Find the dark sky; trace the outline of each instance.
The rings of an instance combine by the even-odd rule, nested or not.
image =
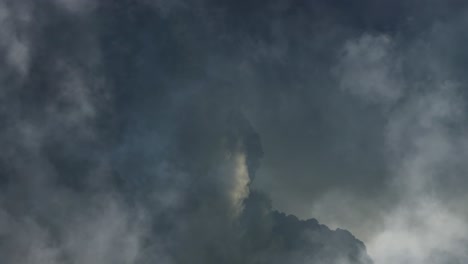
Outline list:
[[[218,263],[370,263],[363,246],[377,264],[404,263],[466,263],[468,238],[466,199],[468,143],[466,76],[468,57],[468,2],[460,0],[309,0],[216,0],[45,0],[0,0],[0,263]]]

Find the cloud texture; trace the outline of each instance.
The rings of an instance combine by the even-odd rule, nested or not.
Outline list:
[[[467,183],[466,87],[466,3],[462,1],[343,1],[339,0],[289,1],[192,1],[138,0],[96,1],[79,0],[20,1],[0,0],[0,219],[0,263],[371,263],[364,245],[343,227],[364,240],[375,263],[465,263],[468,213],[465,208]],[[336,230],[320,224],[317,219]]]
[[[370,263],[363,243],[345,230],[333,231],[314,220],[303,221],[273,210],[268,197],[250,187],[263,154],[259,135],[253,128],[240,104],[245,95],[234,88],[241,84],[229,72],[242,76],[249,73],[243,57],[229,65],[222,62],[237,56],[228,51],[245,52],[238,49],[235,38],[242,40],[243,50],[259,44],[242,36],[214,36],[222,28],[215,22],[224,11],[208,3],[196,4],[155,1],[6,1],[0,1],[1,37],[1,124],[0,137],[2,148],[0,159],[0,257],[2,263],[256,263],[302,263],[306,262],[337,263]],[[248,56],[270,57],[270,52],[259,49]]]

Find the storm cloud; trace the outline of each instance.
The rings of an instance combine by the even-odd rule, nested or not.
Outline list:
[[[465,69],[467,12],[465,1],[314,1],[188,1],[142,0],[92,1],[82,0],[18,1],[0,0],[0,8],[0,222],[0,263],[377,263],[466,263],[468,211],[464,210],[467,166]]]

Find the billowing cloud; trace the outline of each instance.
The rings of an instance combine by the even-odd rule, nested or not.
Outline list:
[[[462,133],[466,128],[465,104],[460,90],[461,86],[454,75],[447,71],[434,66],[444,65],[433,48],[416,50],[412,45],[418,47],[419,43],[416,41],[409,44],[409,49],[400,49],[398,54],[393,55],[394,58],[403,57],[409,58],[414,51],[431,63],[426,64],[417,61],[406,60],[404,68],[419,67],[419,72],[424,72],[429,78],[397,77],[397,83],[391,78],[382,78],[372,86],[365,88],[367,82],[374,83],[374,70],[378,71],[378,76],[388,76],[388,68],[401,67],[399,62],[386,61],[384,69],[375,64],[367,75],[351,74],[357,78],[360,85],[356,86],[357,91],[349,90],[354,94],[386,108],[390,102],[392,110],[386,113],[387,123],[385,131],[386,161],[390,170],[391,179],[388,188],[398,195],[392,205],[392,209],[381,215],[383,224],[368,241],[370,251],[376,263],[456,263],[466,261],[466,254],[463,249],[466,245],[466,227],[467,215],[461,207],[460,199],[465,199],[464,195],[456,191],[456,185],[465,184],[464,176],[466,169],[462,160],[466,152],[467,137]],[[378,41],[383,37],[375,36],[375,40],[368,40],[369,36],[363,36],[366,41],[358,40],[359,46],[353,49],[361,49],[366,53],[372,54],[377,50],[387,49],[387,41]],[[348,57],[344,57],[340,66],[353,72],[357,66],[348,62]],[[390,89],[402,93],[399,97],[389,101],[389,97],[382,93],[383,89],[389,93]],[[379,43],[377,47],[369,48],[368,41]],[[349,82],[347,73],[343,73],[344,82]],[[366,55],[354,59],[366,61]]]
[[[209,46],[212,40],[198,37],[204,34],[209,36],[220,29],[209,3],[193,6],[186,4],[174,5],[161,1],[133,1],[101,2],[58,0],[41,3],[1,1],[1,26],[2,85],[0,114],[3,128],[0,132],[2,147],[0,158],[0,257],[2,263],[284,263],[299,263],[317,261],[324,263],[371,263],[363,243],[345,230],[333,231],[314,220],[303,221],[275,211],[266,195],[250,188],[263,154],[259,135],[246,117],[246,111],[239,103],[246,97],[232,89],[236,82],[226,79],[229,69],[237,69],[237,75],[247,71],[238,65],[249,65],[243,58],[231,64],[221,65],[229,52],[212,50]],[[224,47],[226,39],[213,36],[216,47]],[[251,39],[245,38],[245,46],[252,45]],[[173,13],[182,14],[182,22]]]
[[[4,263],[371,263],[363,243],[353,236],[363,239],[376,264],[397,263],[466,263],[463,248],[466,244],[468,212],[465,207],[467,141],[466,136],[465,48],[466,4],[459,1],[429,1],[423,6],[417,1],[363,1],[351,4],[340,1],[186,1],[142,0],[98,1],[54,0],[41,2],[0,0],[0,125],[0,255]],[[333,228],[320,225],[313,217]]]

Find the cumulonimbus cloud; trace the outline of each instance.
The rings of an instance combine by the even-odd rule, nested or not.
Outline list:
[[[221,263],[299,263],[314,261],[325,263],[370,263],[363,244],[346,230],[333,231],[313,220],[303,221],[274,211],[265,195],[250,189],[250,182],[259,164],[262,154],[260,138],[238,106],[230,101],[229,90],[224,88],[218,91],[216,83],[201,82],[188,76],[197,68],[178,71],[186,57],[173,64],[164,61],[164,33],[157,38],[141,41],[149,35],[138,33],[140,20],[161,21],[160,10],[152,10],[147,1],[131,2],[48,1],[41,4],[31,1],[20,2],[0,1],[1,37],[2,75],[0,100],[5,103],[0,110],[1,121],[5,128],[0,131],[2,150],[0,158],[0,262],[5,263]],[[167,28],[173,31],[179,44],[186,45],[179,40],[180,24],[175,23]],[[159,29],[150,29],[148,33],[161,34]],[[140,18],[135,12],[149,12]]]

